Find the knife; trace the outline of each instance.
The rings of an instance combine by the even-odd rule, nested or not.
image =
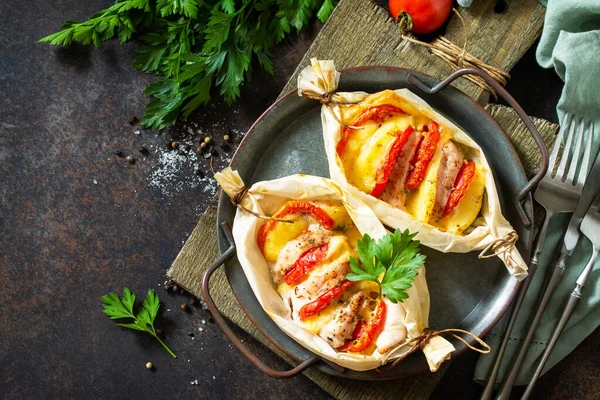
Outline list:
[[[532,338],[544,312],[552,296],[562,277],[563,272],[566,268],[566,263],[575,247],[579,239],[580,235],[579,227],[584,216],[600,189],[600,151],[596,157],[595,161],[584,187],[578,204],[572,216],[565,234],[561,248],[558,260],[554,262],[551,268],[551,272],[537,310],[515,360],[506,376],[498,394],[497,399],[504,400],[508,399],[511,391],[527,352],[529,342]]]

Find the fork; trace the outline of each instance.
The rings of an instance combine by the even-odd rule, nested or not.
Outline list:
[[[530,397],[532,390],[544,367],[560,335],[565,327],[581,298],[581,291],[594,265],[600,250],[600,193],[589,208],[581,223],[580,230],[592,243],[593,249],[591,257],[576,281],[576,285],[572,292],[561,317],[538,366],[526,390],[523,395],[522,400]]]
[[[534,194],[535,200],[545,209],[546,213],[542,226],[537,235],[536,246],[528,265],[529,273],[526,279],[522,282],[517,299],[510,315],[506,329],[483,393],[481,399],[486,400],[491,399],[496,379],[500,369],[501,362],[509,340],[510,334],[514,326],[525,296],[539,263],[539,257],[543,248],[549,223],[554,214],[574,212],[580,197],[586,178],[590,160],[591,146],[591,136],[587,141],[581,164],[580,161],[584,132],[584,124],[582,119],[577,125],[571,114],[565,114],[565,118],[561,127],[550,157],[549,167],[544,177],[538,185]],[[531,337],[527,337],[518,356],[524,355],[516,360],[513,375],[507,375],[503,384],[503,388],[508,387],[508,393],[500,392],[500,399],[507,398],[513,385]],[[558,157],[564,140],[564,148],[559,161]],[[579,166],[579,175],[575,176]],[[568,171],[566,167],[570,160]],[[530,330],[532,337],[534,329]],[[576,142],[575,149],[572,143]],[[536,326],[539,321],[534,321]]]
[[[585,192],[584,186],[588,174],[594,128],[593,123],[590,123],[590,128],[586,135],[585,121],[580,119],[578,125],[576,143],[573,151],[573,143],[576,128],[572,116],[568,115],[569,121],[569,132],[558,169],[549,187],[543,186],[546,190],[535,197],[539,203],[543,196],[546,203],[560,204],[564,207],[569,207],[569,212],[574,212],[565,234],[559,260],[554,263],[548,272],[548,276],[542,294],[537,303],[535,314],[531,320],[527,333],[515,358],[503,382],[498,395],[498,399],[507,400],[526,355],[528,347],[538,326],[544,312],[560,280],[568,259],[579,235],[579,229],[580,221],[592,200],[580,211],[583,197],[581,192]],[[585,151],[581,153],[582,143],[586,144]],[[568,171],[564,170],[568,162],[571,162]],[[556,146],[552,154],[551,160],[555,161],[554,156]],[[579,169],[579,173],[576,179],[575,176]]]

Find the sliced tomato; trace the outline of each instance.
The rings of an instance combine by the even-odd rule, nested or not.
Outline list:
[[[454,187],[449,197],[443,212],[443,217],[447,216],[459,203],[464,196],[469,186],[475,175],[476,167],[475,163],[471,160],[467,160],[461,167],[454,184]]]
[[[404,114],[404,111],[397,107],[390,105],[383,105],[379,106],[375,106],[367,109],[354,120],[351,126],[356,127],[360,126],[370,120],[380,123],[384,121],[391,116],[395,115]],[[337,147],[337,154],[341,156],[345,149],[350,136],[355,129],[346,127],[342,133],[342,137]]]
[[[299,314],[300,318],[304,320],[309,317],[316,314],[326,308],[331,302],[345,291],[348,287],[352,286],[355,282],[347,280],[340,284],[336,286],[324,293],[316,299],[310,303],[306,304],[300,309]]]
[[[277,218],[283,218],[290,215],[297,214],[308,214],[322,225],[328,229],[332,229],[335,222],[323,209],[305,201],[292,200],[284,204],[272,217]],[[261,226],[258,233],[257,242],[260,249],[262,252],[264,250],[264,246],[269,232],[272,231],[276,223],[286,223],[278,221],[270,220]]]
[[[414,129],[410,125],[402,132],[397,135],[388,153],[385,157],[382,164],[378,169],[376,173],[376,183],[371,193],[372,196],[379,198],[385,189],[389,180],[393,167],[396,162],[401,151],[408,140],[413,133]]]
[[[430,163],[435,154],[440,138],[439,126],[435,121],[431,121],[428,125],[428,135],[422,139],[417,150],[413,164],[414,168],[407,177],[405,187],[409,190],[414,190],[418,188],[424,179]]]
[[[386,304],[381,300],[378,305],[374,316],[368,324],[361,321],[357,324],[352,336],[352,339],[337,349],[338,351],[355,352],[360,352],[366,350],[376,339],[382,331],[386,315]]]
[[[306,276],[309,271],[324,260],[328,251],[328,244],[324,244],[310,249],[303,253],[284,277],[284,281],[289,285],[293,285],[301,282]]]

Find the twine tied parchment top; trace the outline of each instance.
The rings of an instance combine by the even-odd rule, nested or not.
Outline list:
[[[345,105],[357,104],[361,100],[353,101],[343,100],[335,98],[340,74],[336,69],[332,60],[319,60],[312,57],[311,65],[305,68],[300,74],[298,78],[298,94],[303,97],[318,101],[327,107],[331,107],[332,104]],[[364,129],[361,127],[356,127],[343,123],[336,113],[331,109],[332,116],[338,123],[344,127],[354,129]]]
[[[407,340],[397,346],[394,350],[390,352],[390,356],[397,350],[405,346],[410,345],[410,349],[398,358],[392,363],[392,367],[394,367],[411,354],[418,349],[423,350],[433,337],[437,336],[441,336],[445,334],[449,334],[466,345],[471,350],[484,354],[490,353],[491,349],[489,345],[476,335],[468,331],[452,328],[440,330],[431,330],[426,327],[420,335]],[[471,337],[483,347],[481,349],[470,344],[464,339],[456,334],[458,333],[463,334]]]
[[[511,254],[513,248],[516,244],[519,237],[515,230],[513,230],[508,232],[505,236],[492,241],[482,250],[478,256],[478,258],[482,259],[491,258],[497,256],[504,256],[505,262],[509,265],[514,267],[518,266],[516,262],[513,258]]]
[[[294,222],[291,220],[273,217],[260,214],[250,209],[252,202],[248,195],[249,190],[250,188],[245,185],[238,172],[232,170],[229,166],[222,171],[214,174],[215,178],[221,187],[230,198],[233,205],[240,210],[257,218],[265,220],[271,220],[281,222],[290,223]]]

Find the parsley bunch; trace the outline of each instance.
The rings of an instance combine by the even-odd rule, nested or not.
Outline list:
[[[314,12],[321,21],[325,22],[334,8],[334,0],[117,0],[114,5],[93,15],[85,22],[66,21],[59,31],[43,38],[39,42],[67,46],[74,41],[99,47],[102,42],[116,37],[122,43],[131,39],[134,33],[141,43],[132,65],[139,70],[156,75],[157,81],[146,88],[145,93],[152,96],[140,123],[144,126],[156,129],[161,129],[177,121],[180,116],[187,118],[193,110],[210,102],[212,88],[217,89],[229,105],[240,96],[240,84],[252,77],[252,61],[256,60],[262,69],[273,75],[272,51],[279,42],[294,29],[298,32],[309,23]]]
[[[142,308],[136,316],[133,310],[136,297],[128,288],[124,288],[122,299],[116,293],[110,293],[102,297],[103,311],[110,319],[119,319],[130,318],[135,321],[132,323],[118,323],[117,325],[123,327],[140,331],[147,332],[159,341],[162,346],[166,349],[173,358],[177,358],[176,356],[162,340],[158,336],[154,327],[154,321],[160,307],[160,302],[158,297],[152,289],[149,290],[143,304]]]
[[[359,260],[353,257],[350,258],[350,266],[351,272],[345,277],[351,281],[371,281],[378,284],[380,298],[382,291],[394,303],[401,302],[408,297],[406,291],[411,287],[418,270],[424,263],[426,257],[419,253],[419,241],[413,239],[417,233],[410,234],[408,230],[401,232],[398,228],[393,234],[389,233],[376,242],[367,233],[357,242]]]

